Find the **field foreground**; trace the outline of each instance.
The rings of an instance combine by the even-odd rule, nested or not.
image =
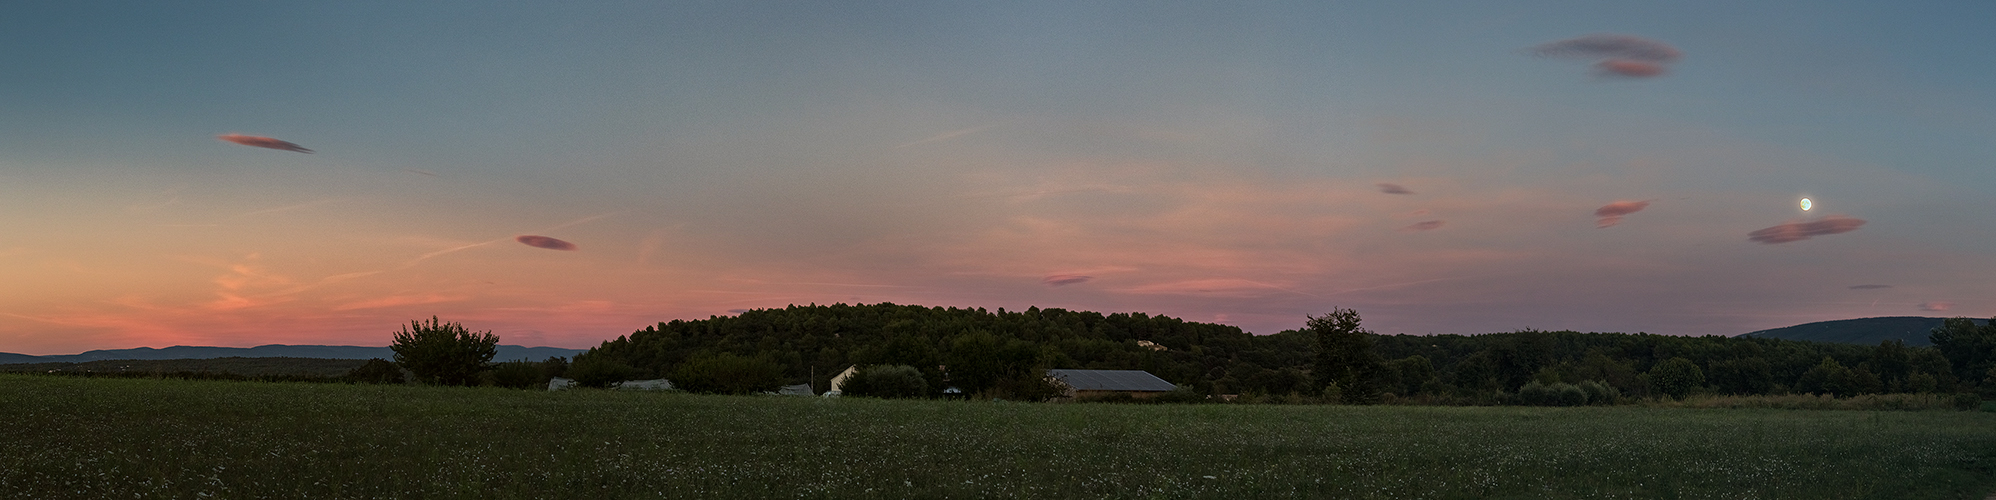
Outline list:
[[[714,396],[598,391],[543,392],[469,388],[0,376],[0,491],[31,498],[201,497],[604,498],[983,498],[1982,498],[1996,489],[1996,414],[1981,412],[1893,412],[1605,408],[1076,405]]]

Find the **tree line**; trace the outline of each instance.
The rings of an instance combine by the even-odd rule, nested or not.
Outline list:
[[[789,306],[705,319],[663,322],[607,342],[577,357],[570,373],[587,385],[602,385],[626,378],[714,379],[717,372],[757,382],[727,389],[703,382],[686,388],[706,392],[751,392],[802,382],[827,391],[830,378],[849,365],[905,366],[915,370],[933,397],[952,387],[964,393],[994,397],[1039,394],[1035,385],[1046,368],[1143,369],[1195,393],[1293,401],[1374,403],[1390,397],[1444,404],[1549,404],[1697,394],[1784,394],[1989,393],[1996,388],[1996,329],[1958,317],[1934,332],[1934,347],[1911,347],[1895,341],[1872,346],[1755,338],[1530,330],[1476,335],[1380,335],[1362,329],[1357,311],[1338,309],[1327,315],[1306,317],[1303,328],[1258,337],[1234,327],[1135,313],[1108,314],[1037,307],[1016,311],[883,304]]]
[[[893,387],[891,395],[933,398],[947,393],[1010,399],[1043,399],[1050,395],[1042,373],[1052,368],[1145,370],[1179,386],[1182,393],[1272,402],[1593,405],[1635,398],[1729,395],[1826,394],[1839,397],[1899,393],[1996,395],[1996,327],[1956,317],[1932,332],[1933,347],[1912,347],[1893,340],[1872,346],[1759,338],[1529,330],[1475,335],[1381,335],[1363,329],[1357,311],[1343,309],[1305,318],[1303,328],[1258,337],[1234,327],[1138,313],[1101,313],[1036,307],[1018,311],[880,304],[794,306],[656,324],[609,341],[569,360],[488,364],[496,335],[466,331],[456,323],[414,322],[396,335],[397,362],[369,363],[348,378],[413,379],[430,383],[532,387],[562,375],[596,388],[631,379],[667,378],[684,391],[746,394],[809,383],[817,393],[830,389],[830,380],[848,366],[877,367],[858,387]]]

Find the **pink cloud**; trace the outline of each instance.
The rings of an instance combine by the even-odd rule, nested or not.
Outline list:
[[[1927,302],[1919,305],[1919,309],[1923,311],[1936,312],[1946,311],[1950,309],[1953,304],[1949,302],[1937,302]]]
[[[527,235],[522,235],[515,238],[515,240],[523,244],[534,247],[553,250],[572,251],[576,250],[577,246],[569,242],[545,236]]]
[[[1659,76],[1668,71],[1662,64],[1644,61],[1621,59],[1608,59],[1595,63],[1595,72],[1596,76],[1639,78],[1646,78]]]
[[[1415,193],[1400,185],[1391,183],[1378,183],[1376,185],[1380,191],[1380,192],[1388,194],[1399,194],[1406,195],[1415,194]]]
[[[1619,223],[1625,215],[1631,214],[1645,209],[1650,203],[1649,201],[1615,201],[1598,209],[1593,213],[1600,218],[1597,222],[1597,228],[1604,228],[1613,226]]]
[[[1058,287],[1067,285],[1083,283],[1093,279],[1093,276],[1077,275],[1050,275],[1043,278],[1043,284],[1053,287]]]
[[[1809,239],[1816,236],[1844,233],[1853,231],[1867,222],[1863,220],[1839,215],[1831,215],[1817,221],[1794,221],[1754,231],[1749,234],[1749,240],[1766,244],[1778,244]]]
[[[217,136],[219,140],[247,146],[311,154],[313,151],[294,143],[269,137],[253,136],[236,134],[226,134]]]
[[[1682,57],[1681,51],[1661,42],[1625,35],[1596,34],[1551,42],[1534,47],[1528,51],[1536,56],[1594,60],[1595,75],[1605,77],[1646,78],[1659,76],[1667,72],[1666,65]]]
[[[1444,225],[1446,221],[1440,220],[1430,220],[1416,223],[1402,228],[1403,231],[1426,231],[1436,229]]]

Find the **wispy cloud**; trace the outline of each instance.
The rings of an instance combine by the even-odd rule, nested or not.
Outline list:
[[[951,131],[896,146],[892,149],[901,149],[919,145],[943,141],[963,136],[980,132],[990,128],[990,125],[982,126]]]
[[[1175,281],[1142,285],[1114,290],[1119,292],[1138,294],[1170,294],[1248,297],[1262,295],[1271,290],[1312,297],[1320,296],[1286,287],[1241,278],[1216,278]]]
[[[1093,276],[1064,274],[1046,276],[1042,279],[1042,283],[1048,286],[1055,287],[1084,283],[1093,279]]]
[[[383,308],[402,306],[440,303],[466,300],[468,297],[431,294],[413,295],[392,296],[346,303],[333,307],[333,311],[342,311]]]
[[[1954,304],[1950,302],[1938,301],[1928,302],[1919,304],[1918,308],[1922,311],[1935,312],[1939,312],[1948,311]]]
[[[1876,284],[1862,284],[1860,285],[1855,285],[1848,287],[1849,289],[1858,290],[1887,289],[1892,287],[1892,285]]]
[[[248,212],[237,215],[236,217],[246,217],[301,209],[324,205],[337,202],[342,200],[336,199],[322,199],[314,201],[265,209]]]

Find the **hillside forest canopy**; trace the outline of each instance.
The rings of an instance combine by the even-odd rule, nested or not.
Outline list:
[[[1871,346],[1758,338],[1528,330],[1474,335],[1380,335],[1362,330],[1357,311],[1338,309],[1322,317],[1307,317],[1303,328],[1258,337],[1235,327],[1139,313],[1101,313],[1037,307],[1016,311],[882,304],[789,306],[705,319],[663,322],[606,342],[578,356],[566,373],[585,385],[603,386],[623,379],[689,377],[701,366],[759,379],[760,385],[731,391],[770,390],[780,385],[808,383],[822,393],[834,375],[849,366],[898,365],[917,369],[933,397],[952,387],[977,397],[1018,397],[1044,392],[1037,384],[1046,368],[1145,370],[1198,395],[1239,395],[1253,400],[1366,403],[1393,401],[1444,404],[1534,404],[1533,394],[1594,394],[1576,401],[1597,401],[1601,394],[1626,397],[1801,394],[1980,393],[1986,398],[1996,387],[1996,328],[1956,317],[1932,332],[1933,347],[1910,347],[1894,340]]]

